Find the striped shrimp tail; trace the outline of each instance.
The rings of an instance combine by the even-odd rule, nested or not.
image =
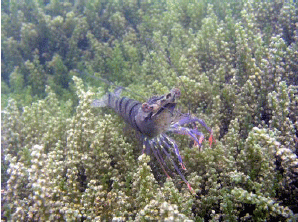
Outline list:
[[[121,94],[123,88],[121,87],[119,87],[115,89],[114,93],[108,93],[104,95],[101,99],[97,99],[93,100],[93,103],[92,101],[91,106],[96,107],[104,107],[109,106],[110,100],[109,102],[109,98],[113,97],[114,98],[119,98],[119,97]]]
[[[121,94],[123,88],[119,87],[113,92],[115,93],[108,93],[101,98],[102,99],[94,99],[91,105],[94,107],[106,107],[106,106],[111,108],[117,113],[124,118],[125,122],[129,124],[135,129],[141,132],[135,120],[135,116],[136,116],[141,106],[141,103],[135,100],[124,97],[120,98],[120,94]]]
[[[107,94],[105,95],[100,99],[96,99],[92,101],[94,102],[91,103],[91,106],[96,107],[103,107],[107,106],[108,96]]]

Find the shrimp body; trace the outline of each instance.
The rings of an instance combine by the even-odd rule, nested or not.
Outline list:
[[[180,96],[180,90],[176,88],[172,89],[169,93],[164,95],[151,97],[148,101],[144,103],[125,97],[119,97],[123,88],[117,88],[114,93],[107,93],[103,98],[92,101],[92,106],[97,107],[102,107],[107,106],[111,108],[123,118],[134,129],[142,135],[143,141],[143,152],[151,150],[161,166],[166,175],[169,176],[165,168],[168,168],[162,156],[165,155],[170,161],[179,175],[186,184],[191,192],[193,191],[190,185],[181,172],[179,168],[171,157],[169,150],[173,150],[178,159],[180,165],[182,169],[186,169],[181,158],[178,147],[175,141],[169,137],[166,133],[169,132],[188,135],[194,141],[195,145],[201,146],[204,137],[203,133],[199,132],[196,127],[195,123],[198,122],[204,127],[205,127],[210,134],[209,140],[211,145],[213,138],[212,131],[203,120],[186,114],[181,114],[178,119],[175,111],[176,101]],[[193,125],[194,128],[185,127],[184,125]]]

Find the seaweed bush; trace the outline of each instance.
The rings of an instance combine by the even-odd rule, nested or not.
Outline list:
[[[216,0],[200,1],[116,1],[93,0],[77,1],[1,1],[1,58],[2,112],[1,139],[2,149],[1,153],[2,219],[16,221],[100,221],[151,221],[295,221],[298,217],[298,62],[298,3],[277,0],[269,2],[255,1],[220,1]],[[163,94],[173,87],[179,87],[182,92],[178,108],[184,112],[188,111],[204,120],[212,127],[216,142],[211,148],[204,142],[202,152],[183,137],[177,137],[186,168],[185,176],[196,192],[192,195],[178,177],[166,178],[155,159],[142,153],[138,139],[125,125],[120,118],[108,110],[91,108],[90,103],[115,87],[96,79],[96,75],[138,94],[125,92],[126,96],[141,100],[155,94]]]

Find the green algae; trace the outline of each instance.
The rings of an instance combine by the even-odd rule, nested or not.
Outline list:
[[[34,221],[94,220],[117,221],[131,220],[144,221],[156,220],[165,221],[266,221],[270,220],[293,221],[297,218],[297,173],[298,84],[297,63],[298,58],[297,32],[298,16],[297,3],[248,1],[157,1],[90,1],[62,2],[53,0],[46,4],[40,1],[18,1],[2,2],[2,49],[2,159],[2,202],[4,209],[2,217],[9,220]],[[202,151],[190,145],[186,137],[176,136],[187,170],[184,174],[197,194],[192,196],[178,176],[168,180],[154,158],[141,154],[140,143],[124,130],[125,125],[120,118],[106,110],[90,108],[91,100],[114,88],[89,76],[99,76],[118,85],[124,86],[145,98],[155,94],[163,94],[173,87],[180,87],[182,94],[178,107],[184,112],[188,111],[205,120],[208,126],[212,127],[217,142],[210,149],[206,141]],[[125,92],[126,96],[143,101],[138,95]],[[78,74],[75,69],[81,70],[83,74]]]

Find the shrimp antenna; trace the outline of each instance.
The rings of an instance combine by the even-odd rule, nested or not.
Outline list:
[[[148,52],[151,59],[152,61],[152,58],[149,52],[148,46],[147,43],[148,41],[152,43],[157,49],[158,47],[158,49],[164,56],[167,62],[174,70],[176,74],[176,75],[180,81],[184,90],[186,93],[187,94],[188,94],[186,90],[186,89],[185,85],[180,77],[177,67],[173,64],[171,60],[170,55],[168,55],[164,54],[162,49],[159,44],[154,41],[154,40],[150,38],[146,38],[145,40],[146,44],[146,47]],[[188,103],[188,111],[190,114],[190,103]],[[166,50],[166,53],[169,54],[169,52],[170,51]]]
[[[134,95],[136,95],[143,99],[145,102],[146,98],[145,98],[141,95],[126,88],[121,86],[118,86],[112,82],[109,81],[103,78],[93,75],[90,74],[86,72],[81,71],[77,69],[72,70],[80,74],[81,75],[87,75],[94,79],[99,80],[107,84],[107,85],[114,86],[117,88],[121,87],[122,90],[123,88],[123,90],[128,92]]]
[[[147,52],[152,62],[153,62],[153,58],[151,54],[150,53],[149,48],[147,42],[147,40],[151,40],[148,38],[146,38],[145,41],[146,44],[145,44]],[[160,79],[157,75],[157,79],[159,80],[160,83],[162,81]],[[166,83],[164,84],[168,85],[166,86],[170,88],[170,86]]]

